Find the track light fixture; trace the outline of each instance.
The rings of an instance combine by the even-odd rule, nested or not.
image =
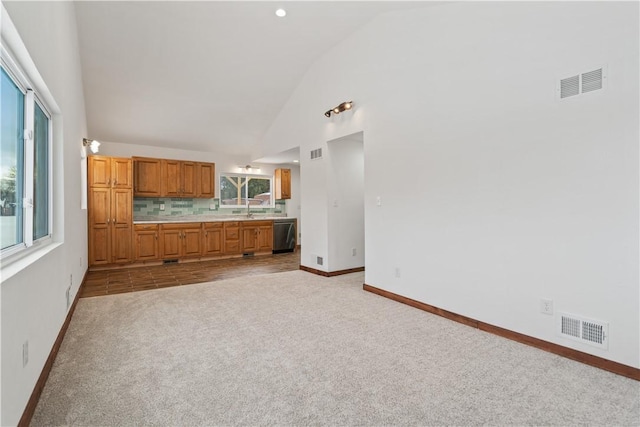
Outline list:
[[[331,117],[332,114],[338,114],[347,110],[348,110],[352,109],[353,105],[353,101],[347,101],[343,102],[337,106],[325,112],[324,115],[327,117]]]
[[[92,153],[96,154],[99,150],[100,143],[96,140],[86,139],[88,138],[83,138],[83,146],[85,147],[89,147]]]

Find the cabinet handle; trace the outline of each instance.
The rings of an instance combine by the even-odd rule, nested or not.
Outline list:
[[[110,220],[108,217],[107,219],[107,224],[111,223],[110,222]]]
[[[158,235],[156,232],[155,234],[155,238],[157,241],[158,237]]]

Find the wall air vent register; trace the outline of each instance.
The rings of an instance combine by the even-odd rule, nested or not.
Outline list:
[[[595,70],[572,76],[564,78],[560,80],[558,90],[560,99],[563,99],[594,91],[603,89],[603,82],[606,77],[604,71],[604,67]]]

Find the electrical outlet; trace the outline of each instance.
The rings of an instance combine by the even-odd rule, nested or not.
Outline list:
[[[318,256],[316,257],[317,265],[323,265],[323,257]]]
[[[210,203],[209,206],[209,210],[215,210],[216,208],[216,207],[215,203]]]
[[[67,310],[70,306],[71,304],[71,284],[66,290],[65,299],[66,297],[66,306]]]
[[[357,253],[356,248],[352,248],[352,256],[356,256]]]
[[[74,285],[73,284],[73,274],[70,274],[70,286]]]
[[[376,205],[378,206],[382,206],[382,203],[381,198],[382,197],[378,196],[376,198]]]
[[[401,276],[401,272],[399,267],[396,267],[395,270],[395,276],[396,278],[400,278]]]
[[[541,299],[540,302],[540,312],[544,314],[551,315],[553,314],[553,301],[551,300],[545,299]]]
[[[28,340],[26,340],[23,344],[23,350],[22,354],[23,362],[23,368],[27,366],[29,359],[29,351]]]
[[[160,211],[164,211],[165,209],[165,204],[163,203],[161,203],[159,209]]]

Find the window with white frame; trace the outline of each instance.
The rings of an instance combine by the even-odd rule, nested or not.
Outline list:
[[[32,89],[32,85],[20,68],[3,48],[0,58],[0,95],[1,101],[0,112],[0,254],[2,258],[21,251],[37,243],[51,238],[52,214],[52,182],[51,175],[52,119],[48,109]]]
[[[254,207],[274,207],[274,202],[272,196],[272,176],[248,174],[220,174],[220,207],[225,208],[247,207],[247,204]]]

